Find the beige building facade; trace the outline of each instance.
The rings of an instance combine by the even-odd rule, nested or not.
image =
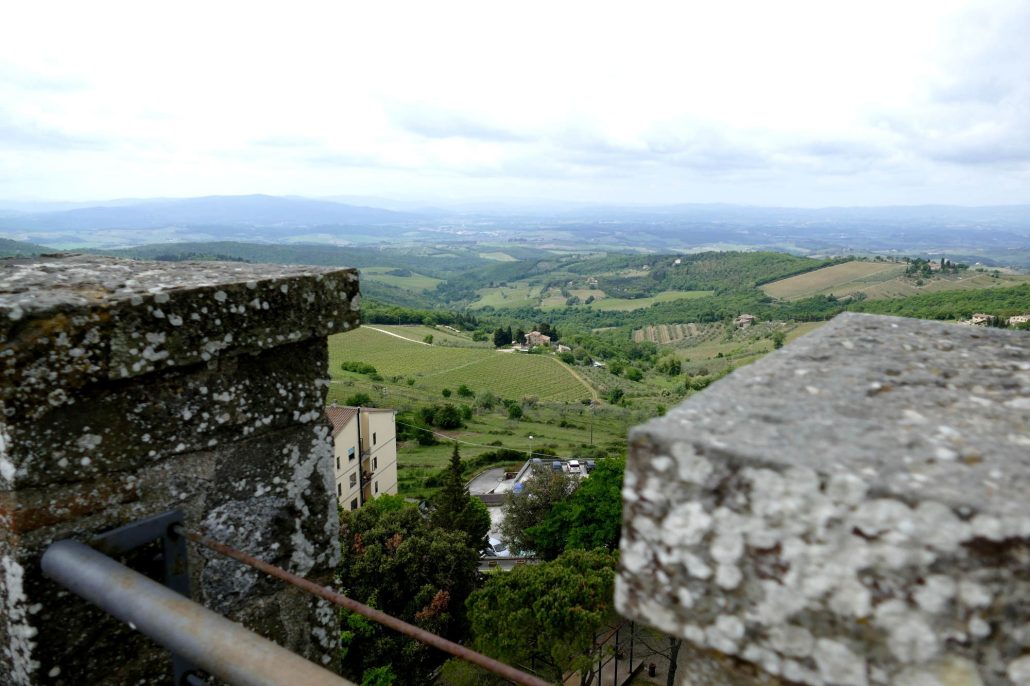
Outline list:
[[[395,411],[390,409],[331,406],[325,411],[333,427],[335,490],[339,506],[345,509],[357,509],[370,500],[383,494],[397,495],[397,457]]]

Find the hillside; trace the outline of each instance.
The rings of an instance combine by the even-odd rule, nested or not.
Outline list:
[[[28,256],[55,252],[54,249],[31,243],[2,238],[0,238],[0,257]]]
[[[865,261],[855,260],[827,267],[763,285],[762,291],[775,298],[791,301],[816,296],[852,296],[859,294],[870,299],[900,298],[923,293],[990,288],[1010,286],[1030,281],[1030,276],[995,273],[991,271],[969,269],[949,274],[934,273],[925,279],[905,275],[906,264],[887,261]]]

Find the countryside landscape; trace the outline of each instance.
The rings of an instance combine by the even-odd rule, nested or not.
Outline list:
[[[1030,686],[1030,0],[708,2],[336,3],[68,2],[5,5],[0,36],[0,686]]]

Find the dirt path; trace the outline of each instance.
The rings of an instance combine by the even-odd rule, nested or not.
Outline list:
[[[552,360],[564,368],[574,377],[590,391],[592,400],[600,400],[600,396],[596,389],[581,375],[565,363],[555,357],[551,357]]]
[[[405,341],[425,345],[432,347],[429,343],[408,338],[392,332],[370,326],[364,325],[361,328],[368,329],[394,337]]]

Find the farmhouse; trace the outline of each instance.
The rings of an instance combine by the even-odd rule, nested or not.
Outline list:
[[[1014,326],[1016,325],[1030,323],[1030,313],[1027,314],[1017,315],[1008,318],[1006,322],[1008,326]]]
[[[995,321],[996,317],[994,315],[983,313],[974,313],[970,319],[962,322],[963,324],[975,326],[988,326]]]
[[[526,346],[531,347],[539,345],[545,345],[549,346],[551,342],[550,336],[543,334],[538,331],[533,331],[525,335]]]
[[[557,347],[557,352],[561,353],[564,352],[571,352],[571,348],[570,347],[563,344],[559,344]]]
[[[756,321],[756,316],[749,314],[740,314],[734,321],[735,326],[738,328],[747,328],[751,325]]]

